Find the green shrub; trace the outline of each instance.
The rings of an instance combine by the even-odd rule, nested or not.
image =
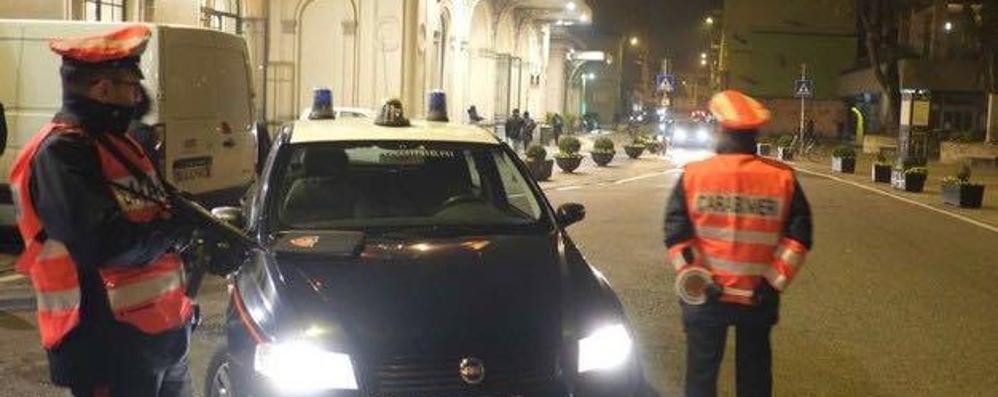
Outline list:
[[[891,161],[882,153],[878,153],[876,157],[875,164],[880,166],[889,165],[887,166],[893,165]]]
[[[572,136],[563,136],[559,138],[558,145],[561,154],[577,154],[581,149],[581,142],[576,138]]]
[[[594,152],[615,152],[615,146],[612,140],[606,137],[602,137],[595,140],[594,145]]]
[[[834,149],[832,156],[840,158],[856,158],[856,152],[854,148],[850,146],[843,145]]]
[[[541,160],[546,160],[547,156],[547,150],[542,146],[537,144],[533,144],[527,149],[526,154],[528,159]]]
[[[763,135],[761,133],[757,139],[757,143],[764,144],[773,144],[777,138],[772,135]]]
[[[929,170],[925,167],[912,167],[910,168],[909,168],[904,171],[906,175],[918,174],[927,175]]]
[[[652,141],[647,142],[645,145],[646,149],[650,151],[651,152],[656,153],[662,150],[663,146],[663,144],[657,141],[652,140]]]
[[[778,147],[790,147],[793,143],[794,139],[792,135],[781,135],[778,139],[777,137],[776,143]]]
[[[955,177],[959,180],[963,182],[968,182],[972,175],[972,171],[970,165],[964,162],[961,166]]]

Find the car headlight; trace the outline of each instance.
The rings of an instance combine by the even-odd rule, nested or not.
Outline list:
[[[676,128],[674,131],[673,136],[674,140],[679,141],[677,142],[685,141],[688,137],[688,132],[686,129],[680,128]]]
[[[327,351],[313,343],[301,339],[282,343],[262,343],[257,346],[254,359],[255,370],[269,379],[275,388],[284,393],[311,393],[336,389],[355,391],[358,387],[350,355]]]
[[[591,371],[613,369],[618,367],[629,359],[632,347],[632,340],[623,324],[616,324],[601,328],[579,341],[578,372],[583,373]]]
[[[710,138],[710,136],[709,132],[705,129],[698,129],[696,135],[696,137],[697,141],[703,143],[707,142]]]

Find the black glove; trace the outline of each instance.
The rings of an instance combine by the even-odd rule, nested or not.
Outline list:
[[[774,289],[769,283],[764,281],[754,290],[753,299],[754,305],[759,306],[772,304],[778,301],[779,297],[779,292]]]

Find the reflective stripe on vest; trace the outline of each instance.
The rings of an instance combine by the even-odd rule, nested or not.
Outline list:
[[[25,242],[25,250],[18,259],[18,269],[30,275],[36,293],[38,323],[43,346],[50,349],[58,345],[80,321],[80,288],[76,265],[64,244],[51,238],[42,243],[35,239],[43,229],[28,192],[32,161],[43,140],[52,133],[82,133],[65,124],[48,124],[22,150],[14,164],[10,178],[18,209],[18,227]],[[115,317],[119,321],[130,324],[149,334],[155,334],[187,325],[192,314],[192,303],[184,294],[183,264],[175,254],[169,253],[139,267],[132,264],[106,264],[99,270]],[[142,223],[157,219],[163,211],[157,204],[139,201],[137,196],[123,189],[112,187],[113,195],[129,221]],[[108,136],[109,140],[131,161],[145,172],[154,175],[154,169],[137,144],[124,137]],[[139,185],[125,181],[127,169],[99,144],[97,148],[104,177],[111,181],[123,181],[130,189]]]

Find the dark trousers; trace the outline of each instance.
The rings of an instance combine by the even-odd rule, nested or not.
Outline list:
[[[110,375],[106,384],[100,385],[87,385],[71,387],[73,397],[177,397],[192,397],[191,381],[188,366],[188,361],[186,357],[181,361],[167,368],[147,370],[143,370],[139,368],[118,368],[120,371]]]
[[[778,319],[779,300],[776,296],[759,306],[746,306],[723,303],[710,303],[700,306],[693,306],[682,304],[685,333],[687,337],[686,382],[685,390],[687,397],[713,397],[717,395],[717,383],[719,368],[723,357],[729,327],[734,327],[736,335],[736,388],[738,397],[772,396],[772,358],[770,340],[771,329]]]
[[[120,324],[105,324],[101,326],[86,325],[76,328],[61,346],[49,353],[50,366],[54,383],[69,388],[74,397],[190,397],[192,393],[189,369],[189,356],[190,326],[154,335],[148,335],[128,325]]]

